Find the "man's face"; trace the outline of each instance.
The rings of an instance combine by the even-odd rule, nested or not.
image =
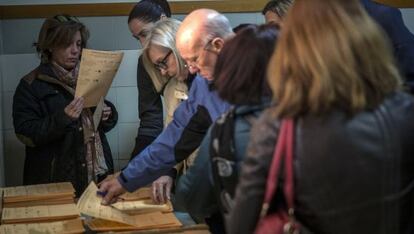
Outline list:
[[[282,21],[281,17],[274,12],[270,11],[267,11],[264,16],[265,18],[265,22],[268,23],[273,23],[280,26],[282,25]]]
[[[191,74],[199,73],[200,75],[208,80],[213,80],[213,74],[218,54],[218,50],[214,49],[212,43],[218,38],[214,38],[204,43],[199,41],[195,42],[197,40],[192,40],[193,42],[187,43],[188,46],[184,45],[179,47],[180,53],[184,60],[185,60],[189,70]]]

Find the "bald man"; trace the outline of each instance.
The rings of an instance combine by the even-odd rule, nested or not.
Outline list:
[[[176,36],[177,47],[182,56],[186,61],[190,72],[199,74],[192,83],[187,100],[181,103],[176,110],[172,121],[153,143],[143,150],[138,156],[133,159],[117,178],[107,180],[102,183],[99,190],[103,197],[102,204],[109,204],[115,202],[118,196],[127,191],[131,192],[150,183],[159,177],[163,175],[175,165],[188,157],[200,144],[211,124],[223,113],[228,110],[229,105],[220,99],[210,86],[217,57],[224,44],[225,40],[233,35],[232,29],[227,18],[214,10],[200,9],[189,14],[182,23]],[[157,196],[163,196],[169,198],[169,191],[159,189]]]
[[[176,45],[182,57],[187,63],[190,74],[198,73],[207,80],[212,80],[212,76],[214,69],[218,53],[220,52],[224,44],[224,41],[229,37],[233,35],[233,31],[226,17],[213,10],[205,9],[200,9],[191,13],[183,22],[176,35]]]

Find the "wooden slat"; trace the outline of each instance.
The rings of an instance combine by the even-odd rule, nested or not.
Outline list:
[[[121,16],[128,15],[134,4],[135,3],[101,3],[99,4],[67,4],[45,5],[18,5],[0,6],[0,19],[32,18],[44,18],[63,13],[80,17],[85,16]],[[256,12],[260,11],[267,1],[263,0],[215,0],[211,1],[196,1],[174,2],[170,2],[171,9],[174,14],[186,14],[195,9],[202,8],[209,8],[214,9],[220,12]]]
[[[34,18],[43,18],[52,16],[58,14],[64,13],[76,16],[86,17],[89,16],[127,16],[135,3],[99,3],[97,4],[78,4],[34,5],[16,5],[0,6],[0,19]],[[250,12],[261,12],[262,9],[268,0],[199,0],[198,1],[170,2],[170,5],[174,14],[186,14],[197,8],[210,8],[225,13]],[[374,0],[377,2],[400,8],[414,8],[414,0]]]

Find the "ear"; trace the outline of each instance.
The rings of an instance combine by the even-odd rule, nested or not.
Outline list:
[[[218,54],[222,49],[224,45],[224,39],[220,38],[221,37],[217,37],[213,39],[211,43],[212,43],[212,50]]]

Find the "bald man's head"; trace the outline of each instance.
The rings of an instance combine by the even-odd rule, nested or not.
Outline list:
[[[176,35],[176,46],[182,56],[189,66],[190,72],[193,73],[199,72],[203,76],[208,79],[212,79],[211,75],[215,65],[215,60],[223,45],[225,40],[229,37],[233,35],[233,32],[230,24],[227,18],[223,15],[214,10],[208,9],[200,9],[192,12],[184,19]]]

